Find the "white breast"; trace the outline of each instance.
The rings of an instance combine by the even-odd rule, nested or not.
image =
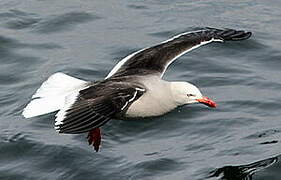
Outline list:
[[[144,95],[143,95],[130,106],[127,111],[125,115],[127,117],[143,117],[158,116],[168,112],[172,110],[177,107],[177,105],[174,101],[174,99],[171,92],[170,83],[161,79],[160,78],[156,76],[151,76],[153,77],[148,77],[142,80],[144,85],[146,86],[146,91]]]

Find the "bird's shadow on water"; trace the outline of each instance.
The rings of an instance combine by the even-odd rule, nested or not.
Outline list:
[[[225,166],[221,168],[219,168],[211,172],[208,178],[214,178],[222,180],[251,180],[253,179],[253,175],[258,172],[275,164],[280,164],[280,159],[281,155],[278,156],[266,159],[252,163],[243,165],[233,166]]]
[[[279,180],[281,176],[277,173],[280,171],[281,165],[280,161],[281,159],[281,154],[279,154],[279,155],[251,163],[238,165],[227,165],[205,173],[209,175],[204,179],[208,179],[231,180],[243,180],[264,179]],[[248,136],[243,139],[248,139],[252,140],[255,139],[262,140],[265,138],[272,137],[272,135],[277,135],[275,134],[280,133],[280,129],[269,129],[261,132],[255,133]],[[262,145],[262,146],[270,144],[274,144],[278,143],[278,140],[273,140],[271,141],[263,141],[258,144]]]

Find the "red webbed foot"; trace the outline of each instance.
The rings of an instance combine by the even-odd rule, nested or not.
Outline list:
[[[101,133],[100,128],[94,128],[96,129],[91,129],[93,130],[89,131],[87,138],[89,143],[89,145],[93,145],[96,152],[98,152],[101,142]]]

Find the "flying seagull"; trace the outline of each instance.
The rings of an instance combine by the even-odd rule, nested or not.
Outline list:
[[[76,134],[88,132],[88,143],[93,145],[95,150],[98,151],[101,140],[101,133],[99,128],[111,119],[125,119],[158,116],[162,115],[174,109],[179,106],[195,103],[201,103],[210,107],[216,107],[216,103],[208,97],[204,96],[196,86],[188,82],[170,82],[162,79],[163,74],[169,65],[180,56],[200,46],[213,42],[236,41],[248,39],[252,33],[238,30],[226,29],[205,28],[201,30],[183,33],[154,46],[142,49],[127,56],[118,63],[103,80],[90,82],[78,79],[59,72],[52,75],[45,81],[32,97],[31,101],[25,108],[22,113],[25,118],[34,117],[59,110],[56,115],[55,124],[55,129],[60,133]]]

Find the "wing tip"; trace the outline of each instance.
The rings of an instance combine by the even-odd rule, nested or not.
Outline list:
[[[252,35],[253,33],[249,31],[239,30],[232,29],[228,28],[224,28],[222,29],[210,27],[205,27],[205,29],[210,31],[214,33],[216,38],[226,41],[239,41],[249,39]]]

